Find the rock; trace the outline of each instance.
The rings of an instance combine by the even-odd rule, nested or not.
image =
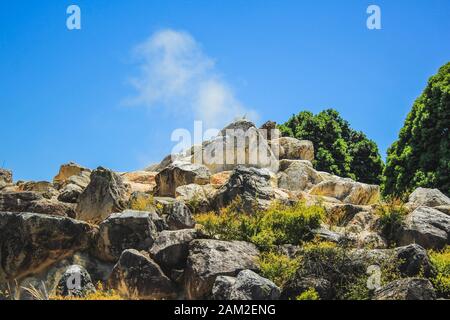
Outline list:
[[[284,189],[295,191],[300,191],[307,190],[311,189],[314,185],[319,183],[323,180],[319,174],[313,169],[312,165],[309,161],[301,160],[280,160],[280,170],[277,175],[278,181],[278,187]]]
[[[344,234],[337,232],[329,230],[329,228],[323,226],[319,228],[312,231],[315,237],[324,241],[332,242],[335,243],[340,243],[347,242],[350,240]]]
[[[400,263],[399,270],[405,275],[410,277],[417,276],[421,274],[427,277],[431,275],[432,265],[429,259],[427,252],[424,248],[419,245],[415,244],[411,244],[403,247],[399,247],[395,249],[396,256]]]
[[[233,172],[227,184],[221,187],[218,191],[212,202],[214,208],[219,209],[225,207],[238,198],[242,199],[243,210],[246,212],[253,212],[255,208],[262,209],[267,208],[274,199],[285,197],[287,199],[288,195],[273,187],[272,182],[273,177],[268,169],[247,168],[239,165]]]
[[[406,278],[404,279],[396,280],[375,291],[374,296],[374,300],[436,300],[436,295],[435,291],[429,280],[425,279],[415,278]]]
[[[87,295],[96,291],[95,287],[92,282],[90,275],[84,267],[77,265],[73,265],[68,267],[62,276],[58,283],[57,290],[57,294],[61,296],[78,297],[83,297]]]
[[[0,241],[1,245],[0,266],[0,279],[5,278],[10,280],[23,278],[31,273],[39,273],[52,264],[73,254],[74,252],[88,249],[97,230],[85,222],[75,220],[68,218],[40,214],[28,213],[17,214],[0,212]]]
[[[250,270],[243,270],[237,275],[235,284],[232,287],[229,296],[229,300],[278,300],[280,296],[280,289],[271,281],[260,276],[254,272]]]
[[[91,181],[87,187],[79,197],[79,202],[76,209],[77,219],[97,223],[95,222],[100,222],[107,218],[111,213],[120,212],[127,208],[130,190],[126,186],[119,175],[107,169],[100,167],[92,172],[91,177]]]
[[[211,295],[212,300],[230,300],[230,296],[232,289],[236,282],[236,278],[235,277],[225,276],[218,276],[215,281],[212,290],[212,297]]]
[[[176,193],[176,188],[183,185],[194,184],[202,185],[210,183],[210,173],[207,167],[202,165],[183,162],[174,162],[157,174],[155,178],[156,179],[157,191],[156,191],[159,196],[167,196],[174,197]]]
[[[114,262],[118,260],[123,251],[127,249],[148,250],[151,248],[157,236],[157,228],[152,220],[152,213],[148,212],[127,210],[121,213],[115,213],[110,216],[99,225],[99,229],[98,238],[95,247],[95,252],[97,257],[105,261]]]
[[[273,137],[274,139],[278,138],[280,134],[278,129],[277,128],[277,123],[272,121],[268,121],[262,125],[259,129],[259,132],[268,140],[272,140]]]
[[[28,212],[62,216],[75,217],[75,212],[73,206],[52,199],[50,200],[45,198],[41,193],[35,192],[2,192],[0,195],[0,212],[14,212],[18,213],[23,212]]]
[[[307,140],[299,140],[295,138],[289,137],[283,137],[271,141],[271,146],[279,146],[279,160],[285,159],[294,160],[301,160],[314,161],[314,147],[312,142]]]
[[[360,205],[364,205],[373,204],[377,202],[379,198],[379,186],[375,185],[372,185],[356,182],[348,178],[343,178],[332,176],[334,177],[330,180],[323,181],[312,187],[312,189],[308,192],[313,195],[326,196],[335,198],[345,203]]]
[[[191,241],[190,246],[185,278],[186,299],[201,299],[209,296],[216,278],[221,275],[230,276],[235,276],[241,271],[247,269],[254,270],[258,270],[257,262],[259,251],[253,244],[239,241],[233,241],[229,242],[216,240],[200,239]]]
[[[83,191],[83,188],[75,184],[69,184],[60,190],[60,193],[57,199],[62,202],[75,204],[77,203],[79,198]]]
[[[227,183],[231,175],[232,171],[224,171],[212,175],[211,178],[211,185],[219,187]]]
[[[405,218],[404,224],[397,236],[399,245],[407,245],[412,243],[416,243],[427,249],[439,249],[450,243],[450,216],[432,208],[424,207],[420,207],[416,209]]]
[[[371,212],[371,206],[364,206],[351,204],[333,203],[329,202],[325,202],[321,205],[323,205],[327,213],[328,220],[334,225],[339,226],[347,226],[362,227],[361,230],[365,229],[366,223],[370,223],[370,219],[372,218],[372,215],[368,216],[356,216],[362,212]]]
[[[115,266],[108,281],[108,285],[119,292],[123,296],[133,299],[155,300],[160,299],[174,299],[177,297],[175,285],[163,272],[157,264],[145,253],[132,249],[123,251],[118,262]]]
[[[157,174],[157,172],[141,171],[136,171],[132,172],[128,172],[121,175],[125,182],[129,184],[133,193],[137,191],[142,192],[152,192],[156,185],[155,177]]]
[[[68,179],[72,177],[73,176],[85,176],[89,177],[91,170],[90,170],[72,162],[71,162],[61,166],[58,174],[54,177],[53,182],[55,185],[59,186],[63,186],[67,183]]]
[[[183,229],[185,230],[167,231],[162,231],[156,239],[150,251],[151,257],[166,271],[174,269],[184,269],[186,265],[186,262],[189,251],[189,243],[198,237],[197,231],[194,229]]]
[[[195,224],[194,218],[193,218],[191,210],[181,201],[173,201],[163,206],[162,213],[168,228],[168,229],[173,230],[185,229],[194,228]]]
[[[193,212],[197,213],[200,212],[207,212],[212,210],[212,206],[211,202],[217,192],[215,188],[210,185],[206,185],[188,184],[190,185],[181,186],[176,189],[176,199],[181,201],[187,204]]]
[[[45,181],[27,181],[29,182],[18,183],[18,187],[17,190],[21,192],[27,191],[34,192],[42,193],[45,198],[50,198],[58,194],[52,183]]]
[[[317,292],[321,300],[329,300],[333,298],[334,292],[331,283],[327,280],[322,278],[310,277],[303,277],[296,275],[293,279],[289,280],[283,288],[281,295],[281,299],[286,300],[295,300],[299,295],[308,290],[312,288]]]
[[[12,171],[0,168],[0,190],[5,187],[13,183],[13,180]]]
[[[434,209],[438,210],[448,215],[450,215],[450,205],[444,205],[440,206],[434,207]]]
[[[450,198],[445,195],[437,189],[433,189],[423,188],[419,187],[409,196],[407,206],[414,209],[420,206],[431,207],[450,205]]]

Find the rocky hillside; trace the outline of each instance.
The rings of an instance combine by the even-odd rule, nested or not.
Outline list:
[[[63,164],[52,182],[19,181],[14,183],[12,172],[0,169],[0,289],[2,297],[19,299],[92,297],[104,295],[124,299],[424,299],[449,298],[450,199],[436,189],[417,189],[410,195],[407,203],[380,200],[379,186],[366,184],[315,170],[311,162],[314,158],[314,145],[309,141],[268,135],[248,121],[242,120],[231,124],[215,138],[176,157],[169,157],[143,171],[120,173],[100,167],[92,171],[74,163]],[[235,158],[225,164],[197,160],[199,155],[208,160],[219,148],[228,151],[243,147],[230,142],[247,132],[253,132],[267,149],[268,158],[249,163]],[[248,159],[253,144],[251,142],[243,148]]]

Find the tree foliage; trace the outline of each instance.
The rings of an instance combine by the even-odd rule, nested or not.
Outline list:
[[[450,62],[440,68],[438,73],[429,79],[428,84],[421,96],[416,100],[400,132],[399,137],[388,150],[387,162],[384,174],[384,180],[383,191],[385,195],[390,194],[398,196],[408,193],[419,187],[437,188],[448,195],[450,194],[450,135],[449,131],[450,123]]]
[[[315,149],[315,155],[314,166],[319,170],[329,172],[344,177],[349,177],[365,183],[380,184],[383,168],[383,163],[379,154],[377,145],[366,137],[364,133],[352,129],[347,121],[342,118],[336,110],[329,109],[321,112],[316,115],[307,111],[303,111],[296,115],[294,115],[284,124],[279,126],[282,135],[312,141]]]

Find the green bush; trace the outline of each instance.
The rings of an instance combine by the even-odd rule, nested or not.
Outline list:
[[[314,288],[310,288],[299,295],[299,296],[295,299],[300,301],[305,300],[320,300],[319,294],[317,292]]]
[[[442,251],[431,251],[429,255],[434,271],[434,275],[431,280],[439,296],[443,298],[450,299],[450,246],[446,246]]]
[[[348,177],[365,183],[380,184],[384,165],[382,161],[376,143],[370,140],[361,132],[356,131],[351,128],[348,122],[343,119],[336,110],[329,109],[321,112],[315,115],[308,111],[304,111],[292,116],[287,122],[279,126],[279,128],[283,136],[288,136],[312,141],[315,149],[315,159],[313,163],[318,170],[332,173],[344,177]]]
[[[297,245],[304,241],[312,240],[313,236],[312,230],[318,228],[325,214],[325,210],[319,206],[312,206],[308,207],[302,202],[298,202],[296,205],[290,206],[274,203],[268,210],[257,212],[251,215],[245,214],[240,211],[235,211],[235,203],[224,209],[218,214],[212,213],[200,214],[195,216],[198,224],[202,225],[205,233],[211,237],[216,237],[223,240],[240,240],[252,242],[262,249],[267,250],[276,245],[289,244]]]
[[[438,188],[445,194],[450,195],[450,132],[449,128],[450,118],[450,62],[442,66],[437,74],[429,79],[428,84],[422,94],[414,103],[399,134],[398,140],[394,142],[388,150],[387,161],[384,173],[383,194],[400,196],[405,193],[411,193],[416,187]]]
[[[396,245],[396,235],[403,225],[404,220],[408,212],[404,205],[400,200],[396,198],[392,198],[383,203],[379,204],[376,209],[376,212],[379,217],[379,222],[381,233],[387,241],[389,246]]]
[[[286,255],[274,252],[265,252],[260,255],[259,261],[259,266],[261,275],[266,278],[272,280],[278,287],[283,287],[286,282],[292,279],[299,266],[299,260],[290,258]]]

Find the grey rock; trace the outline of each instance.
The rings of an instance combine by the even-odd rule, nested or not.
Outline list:
[[[312,288],[318,293],[320,299],[325,300],[329,300],[333,298],[334,292],[331,283],[327,280],[322,278],[310,277],[302,277],[297,275],[292,279],[286,283],[286,284],[283,288],[281,295],[281,299],[286,300],[295,300],[299,295],[308,290]]]
[[[75,184],[69,184],[62,188],[58,197],[59,201],[67,203],[72,203],[76,204],[78,202],[79,198],[83,191],[83,188]]]
[[[127,249],[148,250],[151,248],[157,236],[157,228],[152,219],[153,215],[151,212],[137,211],[127,210],[121,213],[117,213],[113,214],[99,225],[99,231],[95,247],[95,253],[97,257],[105,261],[114,262],[118,260],[123,251]]]
[[[427,277],[431,275],[432,265],[429,259],[427,252],[424,248],[417,244],[412,244],[403,247],[399,247],[395,249],[397,259],[401,262],[399,268],[402,273],[403,274],[410,277],[417,276],[423,273],[423,275]]]
[[[79,265],[73,265],[68,267],[62,276],[58,283],[57,290],[57,294],[62,296],[77,297],[83,297],[87,295],[96,291],[95,287],[92,282],[91,278],[89,274],[85,268]]]
[[[396,280],[375,291],[373,300],[436,300],[436,294],[434,289],[430,281],[426,279],[416,278],[406,278],[404,279]]]
[[[5,187],[13,183],[13,178],[12,171],[0,168],[0,190]]]
[[[271,281],[260,276],[254,272],[250,270],[243,270],[237,275],[235,284],[232,287],[229,297],[230,300],[278,300],[280,296],[280,289]]]
[[[236,278],[235,277],[225,276],[218,276],[215,281],[212,290],[212,297],[211,295],[212,300],[230,300],[230,297],[232,289],[236,282]]]
[[[301,191],[308,190],[313,187],[313,185],[320,183],[323,179],[318,173],[317,171],[313,169],[312,165],[309,161],[301,160],[280,160],[280,170],[277,175],[278,181],[278,187],[284,189],[295,191]]]
[[[450,198],[443,194],[440,190],[436,189],[431,189],[418,187],[415,191],[411,193],[408,199],[408,206],[414,209],[420,206],[431,207],[450,205]]]
[[[166,207],[165,208],[165,219],[169,229],[171,230],[175,230],[193,228],[195,225],[195,221],[192,215],[191,211],[184,203],[180,201],[176,201]]]
[[[96,223],[104,220],[112,213],[123,211],[127,207],[130,194],[130,191],[128,186],[124,184],[122,178],[117,174],[107,169],[100,167],[92,172],[91,177],[91,181],[87,187],[79,197],[79,202],[76,209],[77,219]]]
[[[177,295],[175,284],[166,276],[158,265],[145,253],[130,249],[123,252],[113,270],[108,281],[109,287],[115,289],[123,296],[134,299],[156,300],[157,299],[175,299]]]
[[[229,242],[216,240],[199,239],[191,241],[190,246],[185,278],[186,299],[200,299],[208,297],[211,293],[212,288],[217,277],[222,275],[229,276],[235,276],[241,271],[247,269],[254,270],[258,270],[257,262],[259,251],[254,245],[246,242],[236,241]]]
[[[295,138],[289,137],[282,137],[278,139],[272,139],[271,143],[272,147],[276,145],[279,149],[279,159],[281,160],[285,159],[294,160],[301,160],[314,161],[314,147],[312,142],[307,140],[299,140]]]

